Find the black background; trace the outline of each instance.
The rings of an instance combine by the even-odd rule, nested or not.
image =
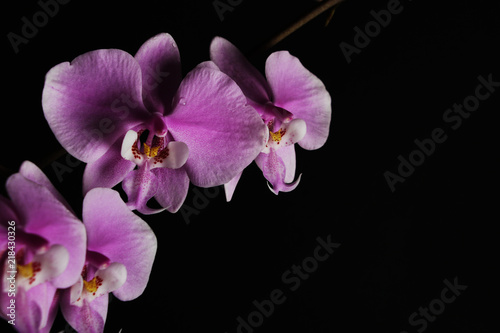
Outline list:
[[[475,92],[480,75],[499,81],[500,6],[494,1],[447,1],[401,0],[402,9],[348,64],[339,45],[342,41],[354,45],[355,27],[364,28],[373,18],[369,11],[386,9],[389,1],[347,1],[338,7],[330,23],[325,27],[330,11],[324,13],[269,50],[253,52],[269,39],[318,5],[318,1],[243,1],[220,20],[210,0],[113,2],[74,0],[60,7],[58,13],[15,53],[7,38],[8,32],[21,33],[23,15],[30,19],[40,8],[36,1],[3,3],[4,106],[2,119],[1,190],[5,196],[4,181],[27,159],[40,166],[79,214],[81,210],[81,179],[85,165],[67,157],[45,121],[40,103],[45,73],[59,63],[98,48],[118,48],[134,54],[143,42],[160,32],[171,33],[179,47],[184,74],[209,56],[209,45],[213,36],[224,36],[247,54],[261,72],[268,54],[278,50],[288,50],[324,82],[332,97],[333,114],[328,143],[316,152],[297,148],[297,173],[304,174],[297,190],[277,196],[270,192],[260,171],[253,163],[246,170],[231,202],[226,203],[222,188],[210,189],[208,200],[200,203],[193,186],[185,204],[199,212],[189,215],[164,213],[144,217],[157,235],[159,246],[149,285],[143,295],[130,303],[111,298],[105,332],[237,332],[238,316],[245,318],[256,309],[251,302],[267,300],[274,289],[282,289],[287,299],[253,332],[415,332],[423,326],[410,326],[408,317],[440,296],[446,279],[468,286],[466,290],[426,327],[425,332],[494,332],[498,310],[497,276],[493,269],[498,263],[495,226],[498,222],[498,123],[493,116],[499,109],[499,88],[456,130],[442,120],[446,110]],[[448,138],[392,193],[383,175],[387,170],[397,174],[399,154],[406,158],[417,148],[413,140],[429,138],[433,129],[442,127]],[[317,237],[329,237],[342,245],[293,292],[281,275],[313,254]],[[72,168],[59,180],[53,168],[53,160]],[[52,332],[70,331],[59,314]]]

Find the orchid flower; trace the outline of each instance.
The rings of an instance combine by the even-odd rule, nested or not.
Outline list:
[[[83,207],[83,223],[87,231],[87,250],[86,259],[79,280],[73,285],[61,293],[61,309],[64,317],[69,324],[79,332],[103,332],[107,314],[108,304],[108,294],[112,292],[117,298],[123,301],[133,300],[142,294],[148,282],[157,249],[157,241],[155,235],[147,223],[134,214],[121,199],[119,194],[115,190],[104,188],[96,188],[89,191],[84,198]]]
[[[265,177],[271,185],[269,187],[273,193],[286,192],[295,189],[300,180],[300,175],[294,182],[296,161],[294,144],[298,143],[303,149],[314,150],[324,145],[328,136],[331,117],[331,98],[324,85],[319,79],[304,67],[298,59],[285,50],[272,53],[267,59],[265,66],[266,78],[255,68],[233,44],[221,37],[215,37],[210,46],[211,60],[217,65],[220,70],[230,76],[240,87],[247,98],[249,104],[255,108],[269,129],[269,134],[267,143],[255,161]],[[226,197],[230,201],[240,177],[241,173],[225,185]]]
[[[19,172],[9,177],[5,185],[10,199],[0,196],[0,304],[2,317],[11,322],[14,328],[21,332],[49,332],[57,312],[58,299],[57,288],[69,288],[78,280],[85,260],[86,238],[85,229],[64,200],[40,169],[31,162],[26,161],[21,166]],[[10,307],[13,299],[15,306],[15,317],[10,316]]]
[[[122,181],[122,186],[128,197],[128,206],[146,215],[160,211],[147,206],[148,200],[154,197],[161,207],[175,213],[185,200],[190,180],[195,186],[208,187],[222,185],[238,175],[262,150],[268,135],[266,127],[254,109],[250,106],[238,85],[209,62],[201,63],[181,80],[181,72],[179,51],[172,37],[167,34],[160,34],[145,42],[134,57],[123,51],[115,49],[105,49],[85,53],[72,61],[57,65],[47,73],[42,98],[42,104],[47,121],[59,142],[70,154],[87,163],[83,181],[84,193],[95,187],[113,187]]]

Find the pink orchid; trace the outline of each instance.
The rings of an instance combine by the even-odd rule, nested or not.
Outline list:
[[[95,187],[113,187],[122,181],[122,186],[128,197],[128,206],[145,214],[160,212],[147,206],[148,199],[153,198],[164,208],[174,213],[179,209],[186,197],[190,180],[195,186],[206,187],[217,186],[228,182],[242,171],[262,150],[268,135],[266,127],[254,109],[250,106],[238,85],[228,76],[217,69],[210,62],[202,63],[190,72],[181,80],[180,58],[178,49],[172,37],[167,34],[160,34],[145,42],[134,57],[124,51],[113,49],[98,50],[83,54],[72,61],[57,65],[47,73],[42,99],[42,104],[46,118],[57,139],[70,154],[87,163],[84,175],[84,193]]]
[[[15,308],[14,327],[21,332],[49,332],[57,312],[58,298],[57,289],[69,287],[78,281],[85,258],[86,238],[85,228],[62,197],[39,168],[27,161],[21,165],[19,172],[9,177],[6,183],[6,189],[11,200],[0,196],[0,296],[1,316],[7,320],[11,320],[9,307],[14,299]]]
[[[303,149],[314,150],[322,147],[328,138],[331,115],[331,98],[324,85],[319,79],[304,67],[298,59],[285,50],[272,53],[267,59],[265,66],[266,78],[255,68],[233,44],[221,37],[215,37],[211,44],[210,51],[211,60],[217,65],[220,70],[230,76],[240,87],[247,98],[249,104],[254,107],[267,125],[269,132],[267,144],[255,160],[257,164],[270,184],[269,188],[277,195],[280,191],[287,192],[295,189],[300,180],[300,175],[294,182],[295,174],[296,160],[294,144],[298,143]],[[225,185],[226,197],[230,200],[240,177],[241,173]]]
[[[117,298],[123,301],[133,300],[142,294],[148,283],[157,248],[157,241],[155,235],[147,223],[134,214],[121,199],[117,191],[105,188],[96,188],[89,191],[85,197],[83,204],[83,222],[87,231],[87,251],[86,260],[79,280],[72,286],[61,293],[61,308],[63,315],[68,323],[79,332],[88,333],[103,332],[106,319],[109,299],[108,294],[112,292]]]

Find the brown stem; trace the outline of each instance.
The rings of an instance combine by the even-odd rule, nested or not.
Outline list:
[[[342,0],[328,0],[324,1],[313,10],[299,19],[282,31],[274,36],[269,40],[254,51],[250,56],[253,56],[260,53],[268,50],[297,30],[310,21],[329,9],[339,4]]]

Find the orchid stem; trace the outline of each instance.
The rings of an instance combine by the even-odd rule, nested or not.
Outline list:
[[[279,33],[274,36],[269,40],[254,51],[251,56],[264,52],[268,50],[287,37],[293,33],[307,23],[331,8],[336,6],[344,0],[328,0],[323,2],[310,12],[302,17],[298,20]]]

